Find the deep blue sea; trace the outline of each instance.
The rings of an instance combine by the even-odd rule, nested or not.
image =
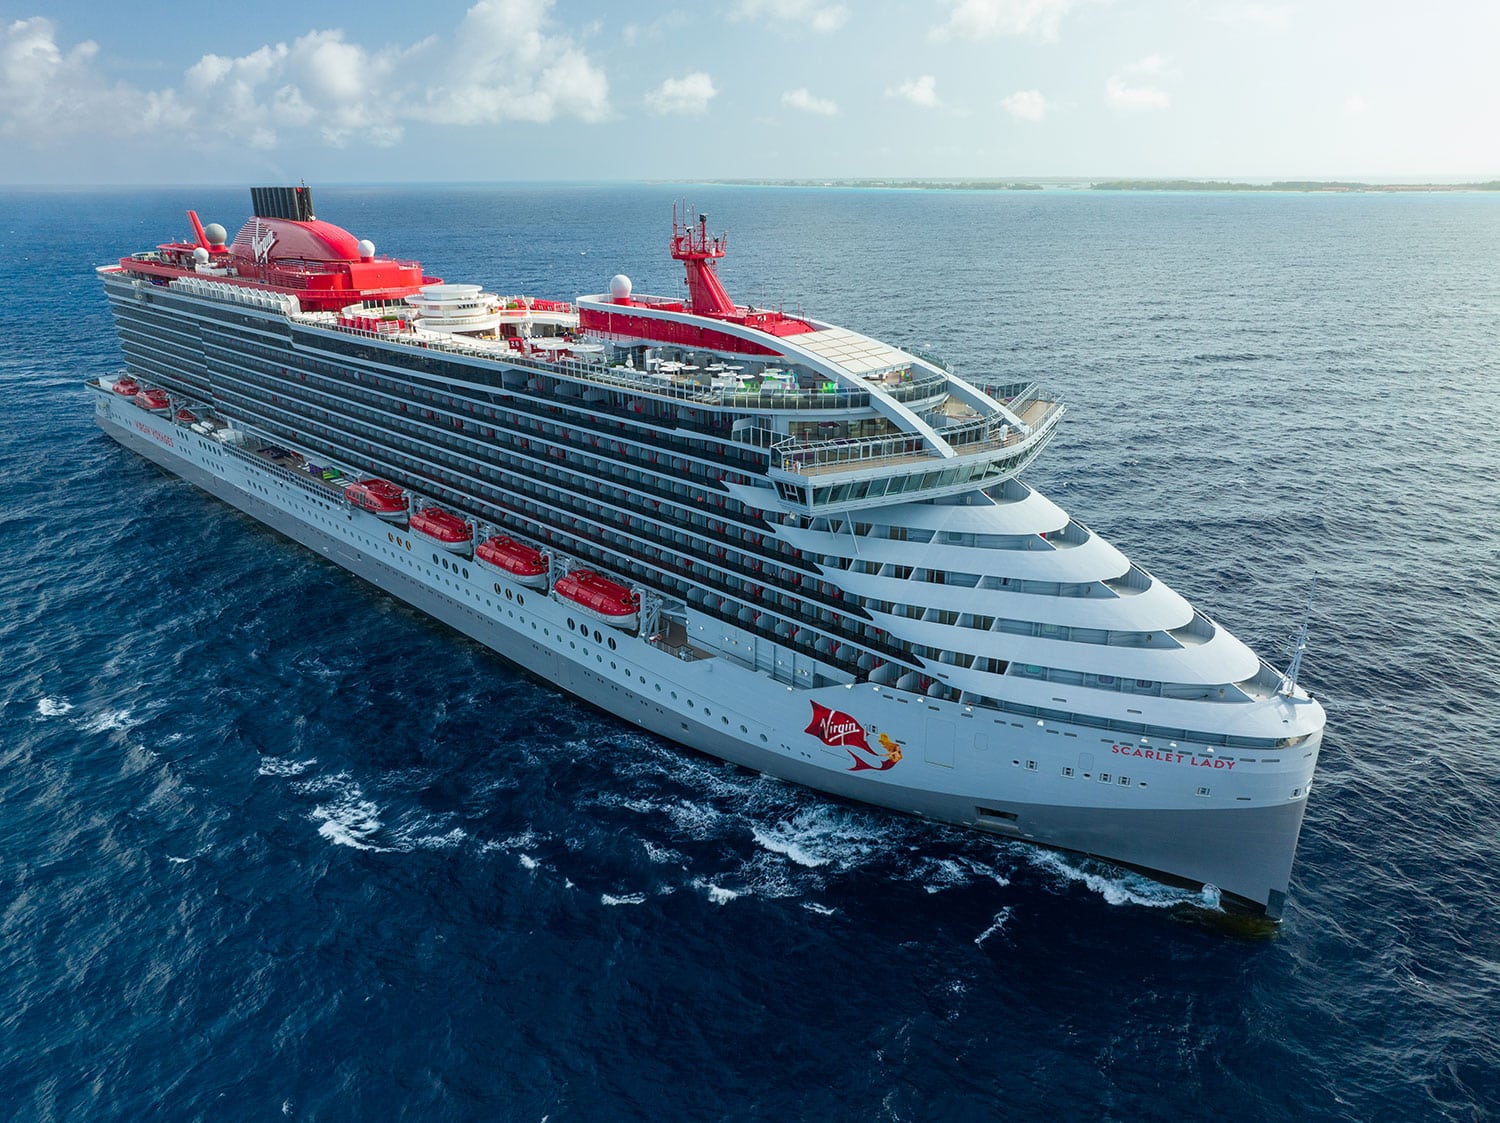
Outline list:
[[[1326,705],[1330,722],[1282,925],[1270,937],[1219,923],[1198,898],[1095,865],[816,796],[675,747],[525,677],[487,652],[123,450],[96,430],[83,380],[123,365],[94,266],[187,233],[186,207],[235,231],[249,210],[247,190],[0,192],[0,394],[0,911],[0,1117],[55,1120],[1480,1120],[1500,1115],[1500,195],[975,193],[700,187],[685,190],[729,235],[728,290],[945,355],[960,372],[1042,380],[1070,403],[1065,427],[1027,479],[1282,666],[1318,574],[1303,681]],[[319,215],[447,279],[556,298],[601,291],[622,270],[646,293],[680,289],[667,247],[673,186],[315,188]]]

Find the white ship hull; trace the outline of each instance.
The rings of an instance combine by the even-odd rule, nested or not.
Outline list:
[[[813,688],[796,687],[798,652],[688,608],[688,639],[701,638],[704,657],[686,660],[643,637],[576,627],[582,614],[539,591],[527,596],[474,562],[465,567],[418,537],[409,550],[388,522],[343,503],[313,482],[95,387],[96,421],[117,442],[490,648],[536,677],[653,732],[719,758],[837,796],[1110,860],[1177,883],[1210,884],[1274,917],[1281,912],[1322,730],[1287,748],[1248,750],[1147,739],[1054,720],[1030,719],[868,682]],[[820,712],[834,721],[813,732]]]

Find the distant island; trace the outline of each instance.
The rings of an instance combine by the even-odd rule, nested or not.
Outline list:
[[[1276,181],[1262,184],[1228,181],[1174,179],[1166,180],[1140,179],[1125,179],[1090,183],[1092,190],[1157,191],[1253,191],[1306,192],[1414,192],[1479,191],[1500,190],[1500,180],[1454,184],[1426,183],[1412,184],[1371,183],[1348,181],[1320,181],[1306,180]]]
[[[1047,184],[991,180],[904,179],[890,178],[837,178],[769,179],[749,178],[745,179],[714,179],[693,181],[726,186],[760,186],[834,188],[870,188],[946,190],[1004,190],[1037,191],[1044,190]]]
[[[1035,182],[981,179],[819,178],[778,179],[751,178],[698,181],[727,186],[765,186],[807,188],[859,188],[864,189],[1036,191],[1056,189],[1111,191],[1252,192],[1453,192],[1500,191],[1500,180],[1464,183],[1373,183],[1349,181],[1290,180],[1259,183],[1231,181],[1180,179],[1122,179],[1095,181],[1083,179],[1064,179]]]

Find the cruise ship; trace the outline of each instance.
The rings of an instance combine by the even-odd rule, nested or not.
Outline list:
[[[700,214],[674,211],[667,251],[686,271],[686,298],[637,294],[622,273],[596,295],[546,299],[442,281],[315,216],[308,187],[252,188],[252,214],[234,237],[188,210],[193,234],[99,267],[126,361],[123,372],[89,379],[98,425],[119,443],[482,643],[540,679],[681,745],[832,795],[1108,861],[1178,886],[1213,887],[1226,907],[1280,917],[1326,719],[1321,705],[1217,623],[1020,479],[1065,415],[1059,397],[1035,383],[959,376],[937,359],[802,315],[734,302],[716,272],[727,245]]]

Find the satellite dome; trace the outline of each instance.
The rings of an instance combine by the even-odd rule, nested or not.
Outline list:
[[[359,241],[357,249],[361,258],[367,260],[373,258],[375,251],[375,245],[371,240],[363,239]]]
[[[623,274],[617,274],[611,280],[609,285],[611,297],[617,301],[628,299],[632,288],[632,283],[629,277]]]
[[[199,265],[203,265],[207,264],[210,258],[209,250],[201,246],[197,246],[193,251],[192,257],[195,263]]]
[[[204,233],[211,246],[219,247],[225,244],[227,235],[225,229],[222,225],[215,223],[210,223],[204,229]]]

